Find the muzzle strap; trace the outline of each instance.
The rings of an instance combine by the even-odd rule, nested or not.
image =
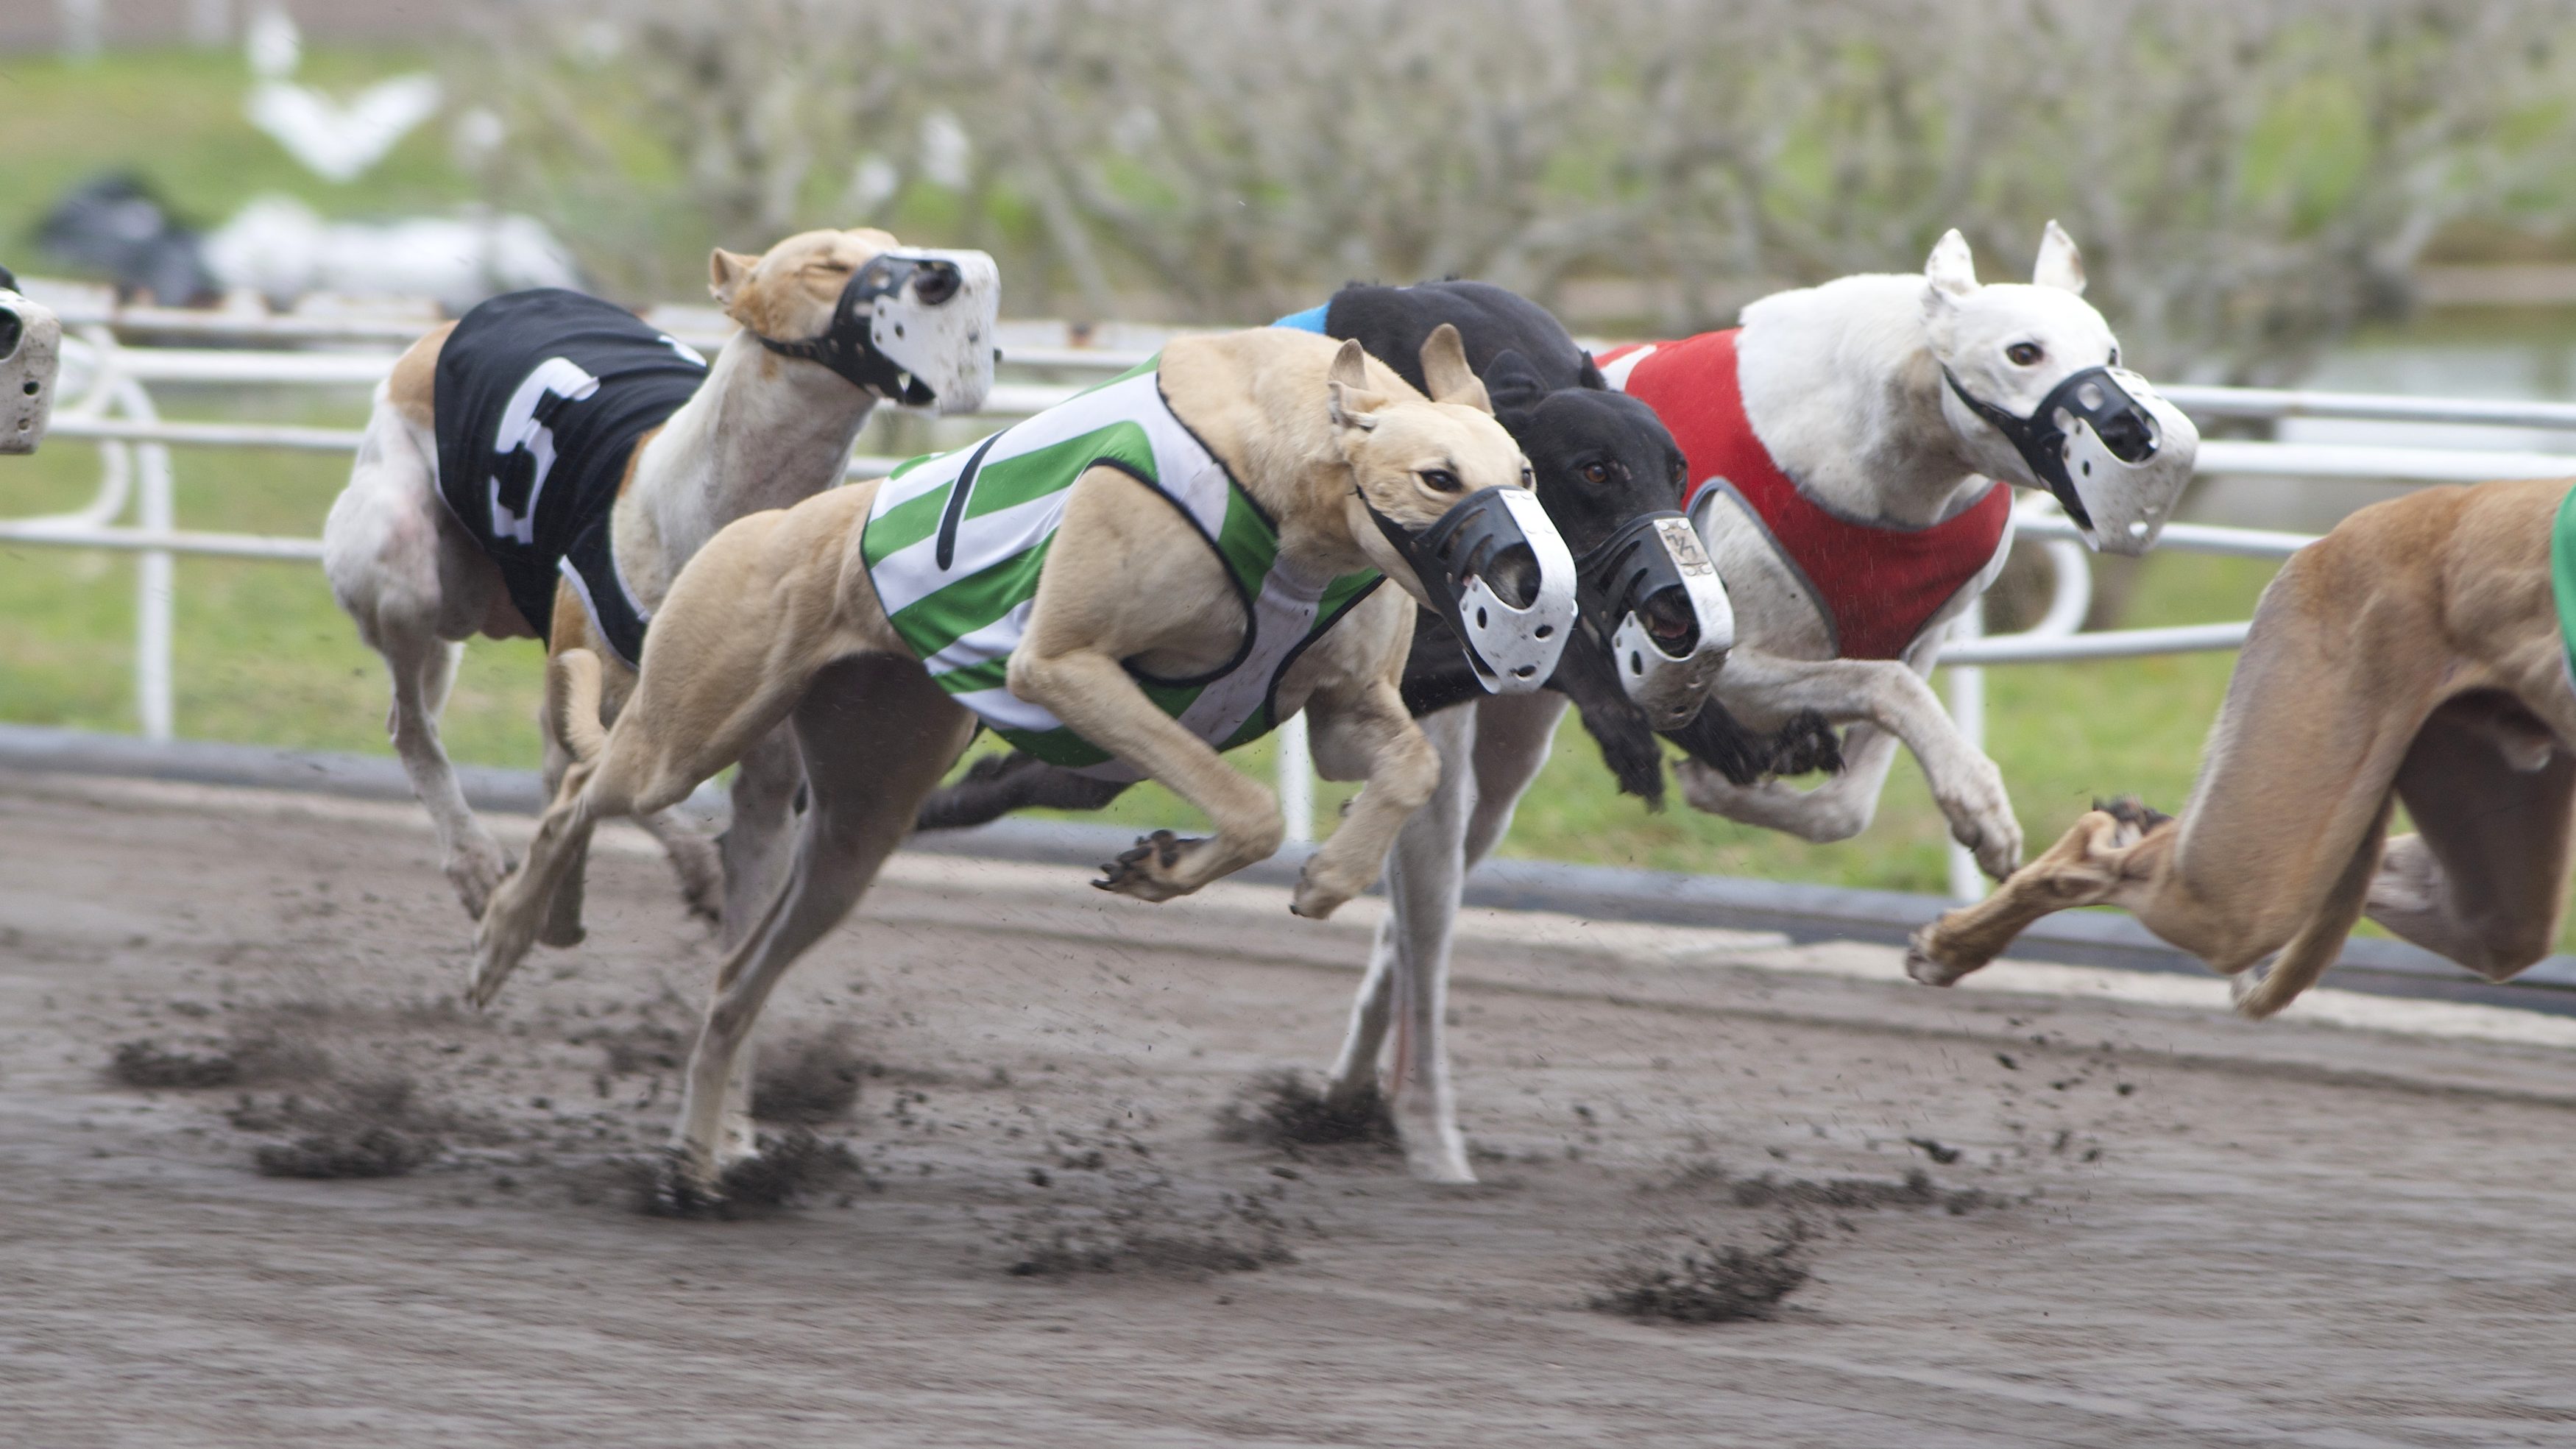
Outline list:
[[[1950,389],[1969,409],[2004,436],[2079,526],[2089,529],[2095,526],[2066,465],[2067,430],[2056,421],[2061,412],[2086,423],[2115,455],[2129,463],[2142,463],[2155,454],[2159,440],[2154,420],[2105,365],[2083,369],[2064,378],[2042,400],[2029,418],[2018,417],[1971,394],[1945,364],[1942,371]]]
[[[829,330],[820,337],[785,342],[756,334],[763,346],[778,354],[817,362],[859,387],[887,401],[919,407],[938,401],[931,388],[883,353],[873,334],[870,304],[879,297],[899,292],[919,274],[917,286],[927,301],[940,301],[954,295],[963,282],[955,265],[945,260],[878,256],[859,269],[846,284],[836,304]]]
[[[1374,524],[1412,570],[1426,598],[1462,641],[1470,664],[1490,693],[1524,693],[1540,688],[1552,674],[1578,613],[1572,557],[1534,497],[1521,489],[1491,488],[1473,492],[1419,532],[1407,530],[1359,495]],[[1528,598],[1509,598],[1495,585],[1501,566],[1514,551],[1523,555],[1530,570]]]

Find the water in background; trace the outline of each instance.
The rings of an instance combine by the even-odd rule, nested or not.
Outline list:
[[[2319,390],[2512,400],[2576,401],[2576,311],[2536,308],[2512,313],[2486,311],[2431,314],[2407,326],[2361,335],[2325,357],[2302,385]],[[2194,521],[2321,532],[2355,509],[2409,490],[2406,484],[2273,478],[2213,479],[2197,487],[2183,514]],[[2576,431],[2290,418],[2279,426],[2278,441],[2450,449],[2569,453],[2571,473],[2576,473]]]

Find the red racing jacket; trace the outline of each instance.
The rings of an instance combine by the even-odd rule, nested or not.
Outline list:
[[[1764,531],[1775,552],[1803,584],[1829,626],[1838,658],[1896,659],[1919,638],[1941,608],[1990,565],[2010,526],[2010,486],[1994,483],[1979,501],[1952,518],[1920,529],[1850,519],[1812,500],[1779,468],[1750,426],[1739,387],[1736,328],[1673,342],[1634,344],[1608,350],[1596,359],[1622,390],[1645,401],[1668,427],[1686,456],[1690,475],[1683,508],[1690,512],[1713,487],[1733,496]]]

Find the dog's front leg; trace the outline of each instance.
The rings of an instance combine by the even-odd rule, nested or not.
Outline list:
[[[1207,839],[1180,840],[1163,831],[1106,868],[1099,887],[1153,902],[1178,897],[1275,853],[1284,839],[1284,823],[1272,793],[1226,764],[1218,752],[1162,711],[1145,695],[1117,658],[1086,647],[1047,653],[1035,628],[1010,659],[1007,684],[1011,693],[1052,713],[1080,737],[1164,784],[1205,814],[1217,832]]]
[[[1719,770],[1689,759],[1675,765],[1685,800],[1696,809],[1736,821],[1784,832],[1813,843],[1829,843],[1853,838],[1869,827],[1900,744],[1894,737],[1866,723],[1851,726],[1842,744],[1844,769],[1813,788],[1801,788],[1775,778],[1739,786]]]
[[[1432,797],[1441,777],[1442,759],[1405,707],[1394,677],[1379,677],[1318,691],[1308,702],[1315,759],[1325,778],[1346,779],[1357,773],[1364,783],[1332,836],[1309,858],[1290,906],[1297,914],[1320,920],[1374,882],[1406,822]]]
[[[1386,866],[1390,910],[1375,936],[1371,960],[1328,1091],[1336,1104],[1355,1109],[1377,1097],[1379,1059],[1390,1025],[1397,1045],[1387,1082],[1391,1109],[1413,1175],[1432,1181],[1473,1182],[1456,1122],[1443,1036],[1446,973],[1467,841],[1479,783],[1470,763],[1478,719],[1474,706],[1464,704],[1426,716],[1421,727],[1440,758],[1440,783],[1428,802],[1404,823]]]
[[[1912,660],[1795,660],[1740,647],[1731,658],[1719,690],[1730,705],[1741,701],[1748,712],[1783,716],[1812,708],[1835,722],[1865,721],[1901,741],[1917,758],[1955,839],[1974,853],[1982,870],[1998,880],[2010,875],[2021,857],[2022,835],[2000,773],[1991,760],[1961,737],[1925,677],[1937,655],[1920,649]],[[1864,760],[1847,757],[1846,779],[1861,775]]]

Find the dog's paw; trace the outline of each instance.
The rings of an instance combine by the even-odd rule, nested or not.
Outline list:
[[[1182,838],[1167,830],[1157,830],[1149,836],[1139,838],[1136,845],[1100,868],[1104,874],[1091,883],[1098,889],[1153,902],[1165,901],[1187,893],[1189,888],[1180,882],[1176,872],[1184,850],[1200,843],[1197,839]]]
[[[495,842],[486,838],[465,843],[443,864],[443,872],[457,893],[470,918],[480,921],[499,885],[516,865]]]
[[[1940,987],[1950,987],[1967,974],[1969,970],[1950,965],[1938,959],[1933,951],[1932,940],[1938,921],[1917,929],[1909,938],[1904,963],[1905,972],[1913,980],[1922,984]]]
[[[1974,855],[1981,870],[1996,881],[2009,877],[2020,864],[2024,841],[1999,770],[1988,760],[1979,757],[1963,779],[1935,796],[1951,826],[1952,838]]]

